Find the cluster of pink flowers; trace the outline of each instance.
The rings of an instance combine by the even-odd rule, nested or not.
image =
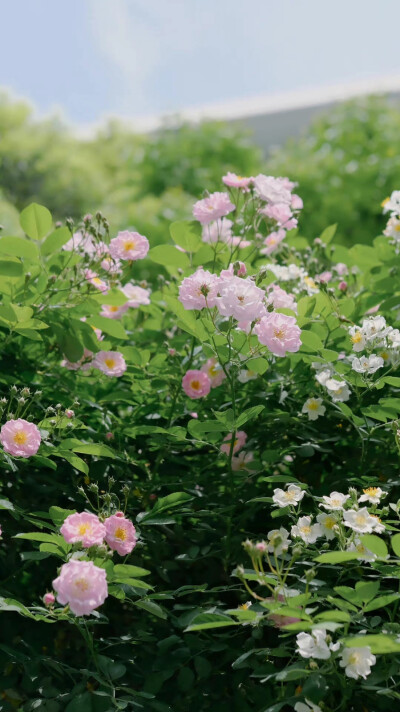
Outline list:
[[[80,543],[85,549],[94,546],[101,546],[105,541],[111,549],[116,551],[122,556],[129,554],[135,546],[137,541],[135,528],[131,521],[124,516],[123,512],[119,511],[109,517],[102,523],[96,515],[87,512],[77,513],[68,516],[61,527],[60,531],[66,542],[73,544]]]
[[[254,178],[254,189],[260,200],[267,204],[260,209],[260,213],[269,220],[275,221],[277,229],[270,234],[264,241],[265,247],[260,251],[264,254],[268,255],[272,253],[284,239],[287,231],[297,226],[297,212],[302,209],[303,205],[302,199],[296,194],[292,193],[295,184],[287,178],[268,176],[261,174]]]
[[[289,294],[276,285],[270,285],[268,295],[249,277],[242,278],[234,274],[232,264],[231,269],[222,271],[220,276],[200,268],[193,274],[182,281],[179,290],[179,299],[185,308],[189,310],[194,309],[198,310],[216,307],[221,316],[227,318],[232,317],[238,321],[237,327],[248,332],[254,327],[254,331],[262,344],[268,346],[271,352],[277,356],[284,356],[286,352],[293,352],[298,351],[301,345],[300,336],[301,331],[297,325],[295,318],[288,315],[268,312],[267,306],[271,305],[276,308],[289,308],[296,312],[296,306],[293,296]],[[244,271],[240,265],[239,272],[245,273],[245,268],[243,264]]]
[[[231,462],[231,466],[233,471],[247,470],[249,463],[253,462],[254,456],[252,452],[246,452],[242,450],[247,440],[247,434],[243,431],[238,431],[234,434],[230,433],[225,437],[220,449],[223,453],[229,456],[231,449],[233,439],[233,447],[232,451],[233,455]]]
[[[83,357],[77,362],[71,362],[64,359],[60,364],[70,370],[78,370],[85,371],[93,367],[94,368],[99,370],[109,377],[119,377],[123,375],[127,368],[127,365],[123,355],[117,351],[100,351],[93,356],[92,352],[85,349]]]
[[[25,420],[20,418],[7,421],[1,428],[0,433],[0,440],[5,452],[14,456],[27,458],[36,454],[39,448],[41,441],[41,435],[39,430],[36,425]]]

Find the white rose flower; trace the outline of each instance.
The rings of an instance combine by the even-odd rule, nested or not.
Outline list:
[[[386,528],[379,517],[376,515],[372,514],[370,515],[373,521],[373,532],[379,534],[384,532]]]
[[[275,555],[280,555],[288,550],[290,542],[289,536],[289,532],[285,528],[282,527],[278,530],[272,530],[267,534],[268,544],[267,550],[271,553],[275,553]]]
[[[387,495],[380,487],[369,487],[363,490],[364,494],[359,497],[358,502],[368,502],[372,504],[379,504],[381,498]]]
[[[356,326],[351,326],[349,330],[350,339],[352,343],[353,351],[358,352],[363,350],[366,344],[366,339],[360,327]]]
[[[356,552],[359,556],[360,560],[367,563],[370,563],[376,560],[377,556],[366,547],[361,541],[359,537],[355,537],[354,541],[350,543],[346,550],[352,552]]]
[[[375,355],[377,354],[372,354],[368,357],[364,356],[365,357],[358,358],[354,357],[352,361],[352,369],[358,373],[366,373],[371,374],[375,373],[378,369],[384,367],[384,359],[380,356]]]
[[[358,533],[371,533],[375,529],[376,523],[375,519],[369,513],[366,507],[364,507],[358,510],[351,509],[344,512],[343,517],[344,524]]]
[[[368,318],[363,320],[362,325],[362,331],[367,340],[370,341],[374,340],[377,337],[381,338],[387,334],[389,330],[387,327],[385,318],[382,316],[372,316]]]
[[[343,510],[344,505],[349,498],[349,495],[346,495],[339,492],[334,491],[328,496],[325,495],[322,497],[323,501],[320,505],[321,506],[328,510]]]
[[[345,668],[345,674],[349,677],[355,679],[361,677],[365,679],[371,673],[371,666],[376,663],[376,657],[373,655],[369,646],[362,647],[344,648],[341,655],[340,666]]]
[[[295,712],[322,712],[321,708],[306,698],[305,699],[305,703],[303,702],[298,702],[296,703],[294,708]]]
[[[347,401],[350,397],[350,390],[348,386],[345,381],[340,381],[336,379],[330,378],[326,381],[325,385],[329,392],[334,402],[340,401],[341,402]]]
[[[390,328],[390,330],[387,336],[392,348],[396,348],[400,347],[400,330],[398,329],[394,329]]]
[[[335,538],[335,534],[334,527],[337,525],[338,521],[334,515],[325,513],[320,513],[316,518],[318,523],[321,527],[323,535],[329,540]]]
[[[400,212],[400,191],[398,190],[392,192],[390,197],[383,201],[382,206],[384,215],[389,212],[399,214]]]
[[[302,499],[304,497],[305,491],[296,485],[292,484],[285,490],[278,488],[274,489],[273,495],[272,499],[273,499],[274,504],[280,507],[285,507],[288,505],[297,505]]]
[[[308,415],[309,420],[316,420],[320,415],[324,415],[326,408],[322,404],[322,398],[309,398],[304,404],[301,412]]]
[[[321,385],[326,386],[326,382],[332,377],[333,373],[332,369],[328,368],[324,368],[324,369],[318,371],[315,377],[316,379]]]
[[[309,634],[302,632],[296,636],[297,652],[304,658],[310,658],[326,660],[330,658],[331,652],[326,641],[326,631],[317,629],[311,633],[313,634]]]
[[[317,538],[323,535],[323,532],[320,524],[311,524],[311,516],[304,516],[299,518],[297,525],[293,525],[291,529],[291,535],[295,537],[299,537],[306,543],[313,544],[317,539]]]

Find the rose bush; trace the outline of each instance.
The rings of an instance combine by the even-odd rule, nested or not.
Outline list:
[[[80,712],[122,709],[186,712],[189,706],[201,712],[240,712],[397,710],[398,704],[400,536],[398,480],[400,391],[400,292],[398,243],[399,193],[395,191],[383,205],[388,221],[371,246],[357,244],[349,248],[335,242],[335,225],[317,235],[301,236],[296,225],[303,203],[290,179],[261,175],[245,178],[230,172],[222,178],[220,189],[206,194],[193,206],[194,221],[171,224],[169,244],[158,245],[135,230],[112,231],[101,213],[54,228],[49,210],[34,203],[21,212],[20,221],[25,237],[0,237],[1,455],[1,684],[3,709]],[[142,259],[159,272],[153,284],[137,279]]]

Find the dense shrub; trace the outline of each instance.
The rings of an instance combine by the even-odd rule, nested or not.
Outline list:
[[[51,214],[38,204],[29,205],[19,216],[24,238],[0,237],[1,439],[1,595],[0,673],[3,709],[80,712],[125,709],[150,711],[249,712],[396,710],[398,706],[400,533],[398,487],[400,303],[398,237],[400,194],[394,193],[384,207],[390,218],[384,235],[350,248],[337,244],[334,226],[326,228],[317,240],[300,237],[296,225],[302,205],[289,180],[258,176],[255,181],[228,174],[221,190],[194,204],[195,221],[171,224],[169,244],[157,245],[134,231],[115,232],[101,214],[86,215],[80,225],[53,228]],[[137,281],[139,259],[164,271],[152,284]]]

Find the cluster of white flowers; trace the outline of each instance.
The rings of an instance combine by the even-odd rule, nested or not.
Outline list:
[[[350,358],[353,370],[359,373],[373,374],[380,368],[386,365],[395,364],[399,361],[400,355],[400,333],[399,329],[388,326],[384,317],[379,315],[375,316],[371,316],[363,320],[361,326],[356,325],[349,327],[349,334],[352,346],[354,352],[359,353],[363,351],[367,351],[367,355],[359,357],[352,355]]]
[[[316,628],[310,634],[303,632],[299,633],[296,638],[297,646],[297,651],[302,658],[309,659],[326,660],[330,658],[332,653],[339,651],[340,643],[332,643],[325,630]],[[373,655],[369,646],[363,647],[346,647],[342,649],[340,656],[339,665],[345,669],[345,674],[349,677],[355,679],[361,678],[365,679],[371,673],[371,668],[376,662],[376,657]]]
[[[333,366],[330,364],[326,364],[315,362],[311,363],[316,372],[316,379],[319,384],[326,388],[327,391],[333,402],[344,402],[350,399],[351,392],[349,387],[346,381],[334,377],[335,373]]]

